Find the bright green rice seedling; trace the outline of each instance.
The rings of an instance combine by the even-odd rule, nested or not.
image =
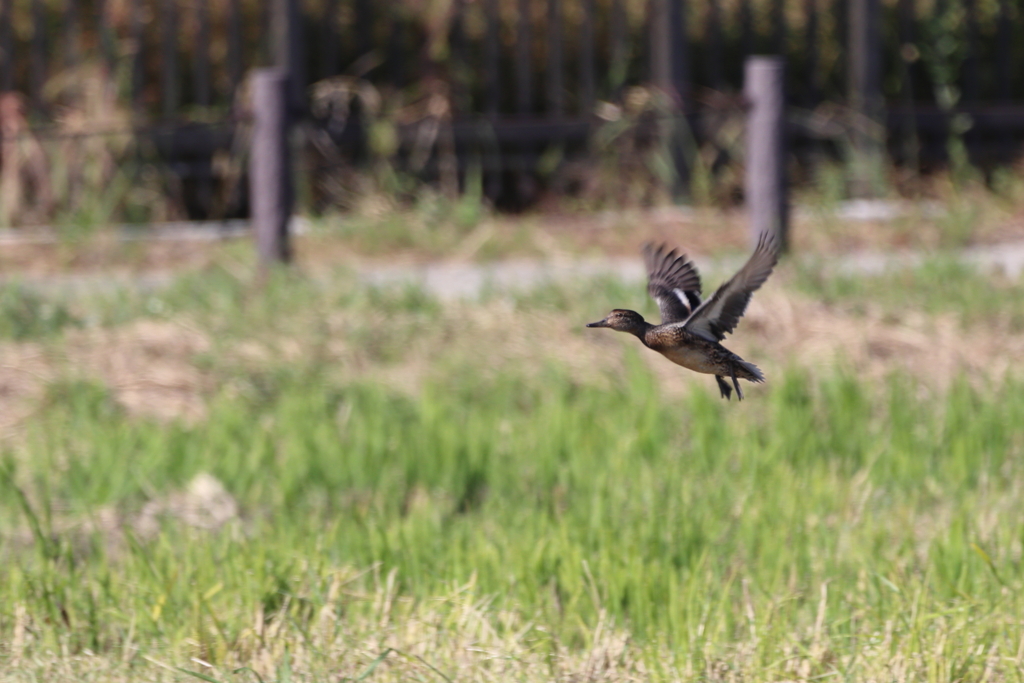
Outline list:
[[[414,390],[401,390],[367,377],[341,381],[315,352],[298,362],[269,362],[257,372],[217,350],[204,360],[221,379],[200,421],[164,423],[128,414],[107,386],[83,379],[53,383],[24,434],[7,442],[0,489],[0,679],[185,680],[190,670],[214,680],[255,680],[250,667],[266,680],[546,680],[576,676],[602,680],[756,680],[811,679],[1021,680],[1024,636],[1022,590],[1024,397],[1019,379],[933,390],[898,372],[880,384],[832,369],[815,377],[796,366],[772,377],[767,389],[737,407],[699,389],[667,399],[634,350],[626,350],[625,373],[594,372],[595,382],[582,381],[555,359],[541,357],[542,373],[506,363],[497,370],[449,363]],[[202,302],[189,303],[187,281],[161,295],[167,307],[235,340],[273,322],[275,309],[384,311],[395,320],[432,321],[441,305],[410,293],[343,294],[297,282],[279,282],[261,303],[248,303],[227,279]],[[173,501],[201,472],[215,476],[238,505],[217,529],[200,529],[183,514],[156,515],[155,530],[139,523],[154,500]]]

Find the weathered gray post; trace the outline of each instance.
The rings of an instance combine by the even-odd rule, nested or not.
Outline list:
[[[291,256],[288,228],[293,199],[293,190],[288,138],[289,113],[288,109],[289,75],[286,69],[275,67],[255,70],[252,81],[252,99],[254,120],[249,170],[252,217],[260,265],[264,268],[273,264],[288,262]]]
[[[754,244],[762,232],[774,233],[782,248],[786,249],[788,238],[788,212],[786,170],[784,58],[775,56],[752,56],[745,61],[744,95],[749,107],[746,134],[746,166],[745,191],[751,238]]]

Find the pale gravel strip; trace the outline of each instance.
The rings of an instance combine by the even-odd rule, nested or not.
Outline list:
[[[443,300],[470,299],[487,292],[508,292],[523,291],[542,286],[596,278],[617,279],[627,283],[642,282],[646,276],[641,259],[633,258],[567,260],[563,261],[510,260],[486,264],[439,262],[421,265],[381,266],[364,268],[357,271],[362,281],[372,286],[410,285],[419,287]],[[1024,242],[969,248],[959,252],[938,252],[928,253],[913,251],[890,252],[860,251],[837,257],[808,257],[800,259],[806,264],[823,268],[836,273],[873,275],[919,266],[929,260],[948,258],[985,271],[1002,270],[1009,278],[1018,279],[1024,269]],[[741,265],[745,255],[721,259],[694,259],[698,268],[704,273],[727,273]]]
[[[427,264],[373,265],[354,268],[358,279],[367,286],[417,286],[442,300],[472,299],[486,293],[524,292],[543,286],[597,278],[616,279],[626,283],[642,282],[645,276],[641,258],[595,258],[551,260],[514,259],[482,264],[458,261],[439,261]],[[894,252],[860,251],[838,256],[801,258],[805,264],[848,275],[872,275],[914,267],[933,259],[951,259],[985,271],[1000,270],[1013,279],[1019,278],[1024,270],[1024,242],[968,248],[958,252],[934,252],[906,251]],[[173,282],[175,274],[170,272],[153,272],[135,276],[84,275],[78,274],[37,277],[0,276],[0,286],[15,283],[40,291],[61,294],[84,293],[106,293],[128,288],[146,292],[157,291]],[[727,273],[740,265],[744,257],[740,256],[718,259],[696,258],[695,263],[704,273]]]

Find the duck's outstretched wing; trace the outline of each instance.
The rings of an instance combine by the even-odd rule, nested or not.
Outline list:
[[[718,288],[712,296],[701,304],[685,321],[684,326],[687,330],[713,341],[721,341],[727,333],[731,333],[744,313],[752,295],[766,280],[771,273],[778,260],[779,254],[778,243],[770,233],[763,233],[753,254],[744,266],[727,282]]]
[[[684,321],[701,303],[701,283],[699,274],[693,263],[683,254],[667,249],[664,245],[658,246],[649,243],[643,246],[643,253],[648,275],[648,291],[659,307],[663,324]]]

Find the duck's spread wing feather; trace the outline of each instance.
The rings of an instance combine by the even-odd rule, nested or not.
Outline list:
[[[665,247],[646,244],[643,249],[644,260],[648,273],[648,291],[659,307],[663,324],[684,321],[701,302],[701,283],[699,274],[693,263],[683,254],[679,254]]]
[[[763,233],[754,252],[748,261],[729,281],[724,284],[689,316],[684,325],[688,330],[710,340],[721,341],[727,333],[731,333],[744,313],[752,295],[766,280],[772,271],[778,260],[779,250],[776,240],[770,233]]]

